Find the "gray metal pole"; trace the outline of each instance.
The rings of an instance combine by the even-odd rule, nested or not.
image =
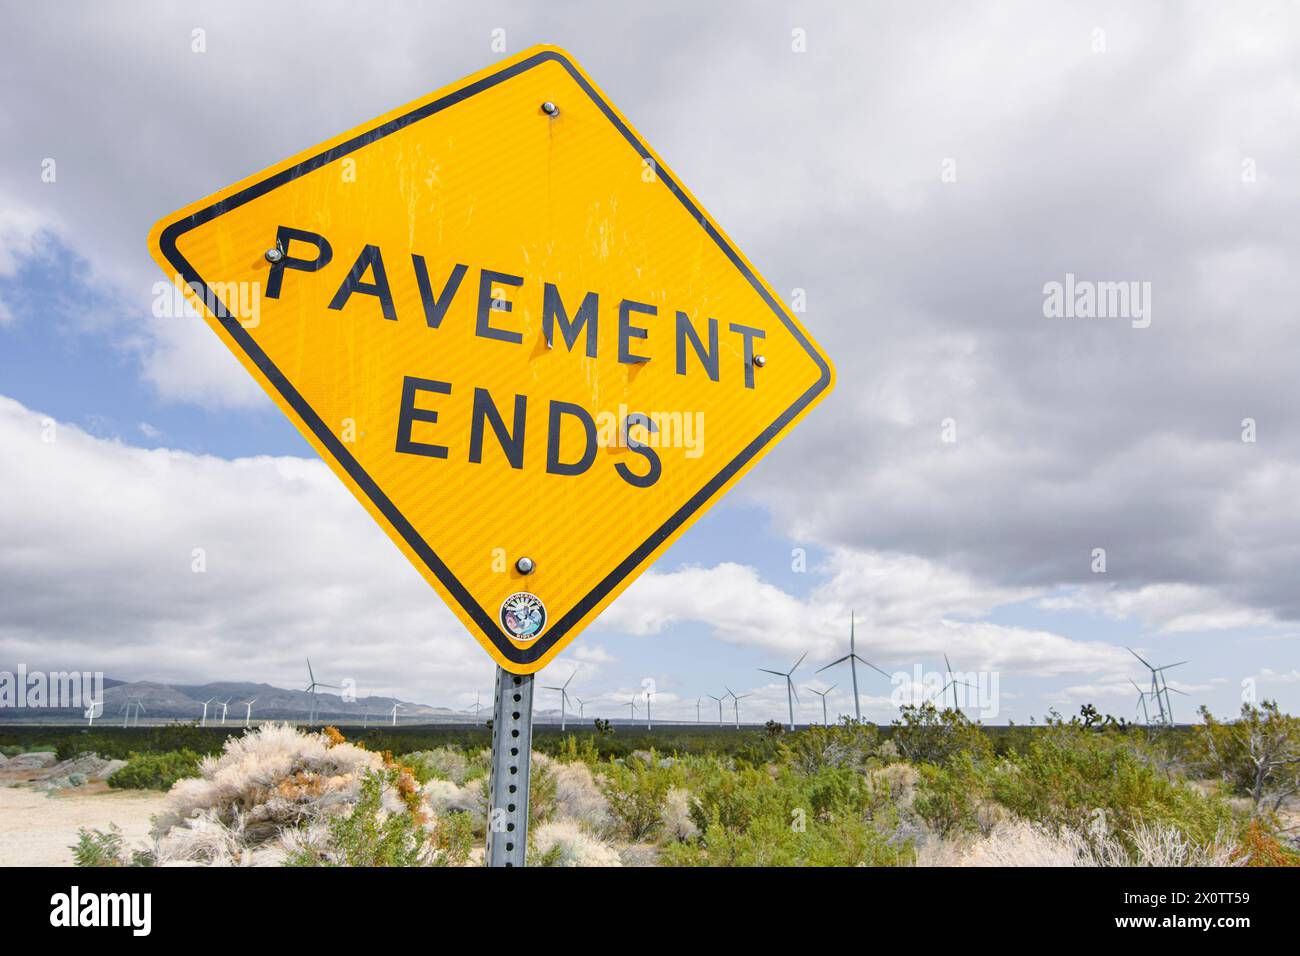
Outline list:
[[[486,858],[487,866],[524,866],[526,858],[534,679],[532,675],[514,675],[497,666],[492,737]]]

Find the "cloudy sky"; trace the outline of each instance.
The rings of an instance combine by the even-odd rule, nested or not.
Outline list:
[[[698,697],[734,688],[747,721],[784,713],[785,689],[756,668],[784,669],[806,651],[799,687],[837,684],[831,708],[851,712],[846,671],[812,672],[846,651],[850,612],[856,611],[859,652],[886,671],[925,681],[952,666],[996,682],[997,698],[972,707],[998,723],[1094,703],[1132,717],[1143,672],[1124,645],[1159,663],[1188,660],[1170,675],[1181,717],[1202,703],[1229,714],[1249,692],[1300,708],[1300,345],[1294,276],[1300,224],[1300,14],[1287,4],[646,4],[293,4],[91,2],[11,8],[0,46],[0,669],[101,669],[112,677],[187,682],[222,679],[301,685],[308,653],[329,678],[354,678],[362,690],[459,707],[491,689],[492,663],[198,318],[154,316],[156,269],[145,250],[148,227],[168,211],[501,58],[541,41],[563,46],[588,70],[779,291],[808,301],[803,320],[837,363],[838,390],[548,669],[609,715],[652,680],[659,715],[694,719]],[[1078,281],[1139,283],[1144,312],[1103,318],[1046,316],[1045,286]],[[891,681],[861,673],[866,715],[889,719]],[[804,691],[801,720],[820,715],[820,702]]]

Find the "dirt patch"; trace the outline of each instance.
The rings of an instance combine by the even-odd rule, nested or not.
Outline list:
[[[106,830],[110,824],[116,824],[122,831],[128,847],[149,846],[150,817],[161,809],[165,795],[161,792],[143,791],[120,791],[80,788],[51,795],[23,787],[0,788],[0,866],[69,866],[74,864],[70,846],[76,842],[78,830],[82,826]]]

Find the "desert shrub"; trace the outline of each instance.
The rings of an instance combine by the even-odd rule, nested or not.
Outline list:
[[[480,778],[459,786],[448,780],[432,779],[422,787],[422,793],[431,810],[441,819],[447,816],[459,816],[475,835],[484,835],[486,831],[487,800],[486,781]]]
[[[69,848],[73,851],[74,865],[80,867],[104,867],[149,866],[152,861],[151,855],[141,850],[128,851],[120,829],[115,825],[111,825],[107,831],[83,827],[78,830],[78,842]]]
[[[629,840],[636,842],[649,838],[659,829],[668,792],[680,776],[675,766],[662,767],[652,756],[649,760],[630,758],[626,763],[612,763],[602,769],[601,787],[611,811]]]
[[[585,831],[575,820],[553,820],[543,824],[531,835],[532,851],[529,856],[529,865],[548,867],[617,867],[622,865],[617,851]]]
[[[460,785],[464,783],[470,768],[469,760],[462,751],[448,747],[441,747],[435,749],[408,753],[401,756],[400,763],[409,768],[418,782],[424,784],[434,779],[445,780]]]
[[[555,763],[549,768],[555,784],[555,807],[552,819],[573,821],[595,835],[603,837],[611,835],[618,825],[607,798],[586,762],[579,760],[568,763]]]
[[[286,865],[299,866],[397,867],[462,865],[468,856],[470,843],[462,823],[447,822],[448,836],[440,843],[418,812],[414,812],[392,794],[403,792],[402,771],[394,766],[363,772],[358,800],[346,815],[338,816],[328,822],[329,840],[323,849],[320,845],[302,845],[287,858]]]
[[[555,810],[556,804],[557,784],[554,773],[555,761],[544,755],[534,752],[532,757],[529,786],[529,801],[528,812],[530,829],[548,820]]]
[[[1222,831],[1235,829],[1232,813],[1226,801],[1204,794],[1177,780],[1172,780],[1149,763],[1123,734],[1091,732],[1080,725],[1056,721],[1042,728],[1026,745],[1024,751],[1011,754],[992,769],[988,775],[990,795],[1017,816],[1056,828],[1066,827],[1082,833],[1098,827],[1132,843],[1129,835],[1140,825],[1165,824],[1176,826],[1200,847],[1214,844]]]
[[[1121,835],[1111,835],[1094,828],[1084,832],[1070,827],[1054,827],[1033,821],[1013,819],[998,824],[985,836],[968,845],[955,845],[948,841],[921,854],[920,862],[927,865],[990,867],[1219,867],[1232,865],[1236,845],[1224,837],[1200,846],[1189,839],[1176,827],[1168,824],[1141,825]]]
[[[155,819],[154,833],[157,838],[204,811],[210,813],[213,820],[229,827],[239,819],[247,841],[251,844],[273,840],[283,828],[299,826],[325,814],[344,812],[358,799],[363,773],[384,766],[383,757],[348,743],[334,743],[323,733],[303,733],[285,724],[264,724],[248,735],[228,739],[222,755],[201,760],[198,777],[181,779],[171,790],[162,811]]]
[[[665,796],[661,818],[662,833],[671,840],[684,841],[697,837],[699,832],[691,815],[692,797],[686,789],[678,787],[672,787]]]
[[[902,757],[913,764],[930,764],[942,766],[962,754],[969,754],[973,759],[982,760],[992,756],[992,746],[984,729],[970,721],[962,712],[950,708],[938,709],[930,702],[919,706],[909,705],[901,709],[900,718],[892,723],[890,739]]]
[[[1270,832],[1259,818],[1252,818],[1240,834],[1235,858],[1249,867],[1293,867],[1300,866],[1300,854],[1286,847]]]
[[[975,763],[969,754],[959,754],[946,766],[925,764],[918,767],[920,778],[916,796],[912,803],[913,810],[930,828],[943,838],[955,832],[972,832],[980,828],[979,807],[985,788]]]
[[[121,789],[150,789],[168,791],[178,780],[198,776],[201,756],[190,749],[170,752],[134,754],[127,759],[126,765],[117,770],[108,780],[109,787]]]
[[[802,774],[814,774],[824,768],[846,768],[863,771],[879,752],[880,742],[877,728],[873,725],[861,723],[845,718],[840,724],[829,726],[813,726],[787,736],[779,745],[779,760]]]
[[[909,844],[895,844],[889,834],[864,818],[849,816],[830,823],[810,821],[801,829],[789,820],[764,813],[752,818],[744,830],[731,829],[715,823],[705,830],[698,843],[679,843],[668,846],[660,858],[663,865],[728,867],[741,866],[879,866],[902,865],[912,861],[912,850]]]
[[[690,783],[692,795],[690,817],[699,835],[665,849],[662,861],[665,865],[724,866],[849,865],[891,865],[911,861],[911,841],[900,837],[898,813],[891,802],[888,785],[873,782],[860,773],[845,767],[825,767],[811,775],[786,766],[756,767],[740,764],[734,770],[715,761],[710,765],[690,764]]]
[[[1189,744],[1189,756],[1194,766],[1214,778],[1223,780],[1235,793],[1250,797],[1256,808],[1268,803],[1275,812],[1288,797],[1300,791],[1300,719],[1281,712],[1276,702],[1264,701],[1259,707],[1243,703],[1239,719],[1223,723],[1215,719],[1205,707],[1201,708],[1202,723]]]

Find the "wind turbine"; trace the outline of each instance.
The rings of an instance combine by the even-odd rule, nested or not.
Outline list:
[[[957,686],[963,686],[972,690],[977,689],[966,681],[958,681],[945,652],[944,658],[947,671],[948,681],[935,696],[942,697],[951,686],[953,690],[954,699],[953,704],[953,710],[958,713],[961,713],[958,700]]]
[[[1171,702],[1168,697],[1168,685],[1162,671],[1188,663],[1184,660],[1173,664],[1155,667],[1130,648],[1125,648],[1151,672],[1151,690],[1148,695],[1155,698],[1159,709],[1159,719],[1162,724],[1173,724]],[[1184,692],[1175,690],[1175,692],[1188,696]]]
[[[475,723],[478,722],[481,706],[480,697],[480,692],[476,690],[476,699],[474,705]]]
[[[723,703],[727,694],[720,697],[709,694],[708,696],[712,699],[718,702],[719,708],[718,726],[721,727],[723,722]]]
[[[873,664],[856,654],[855,645],[855,614],[851,611],[850,653],[819,669],[818,673],[847,661],[850,663],[851,669],[855,715],[855,719],[860,722],[861,718],[860,702],[856,672],[856,664],[860,662],[887,677],[891,676]]]
[[[103,701],[102,698],[98,701],[90,700],[86,709],[84,715],[88,720],[88,726],[93,727],[93,720],[98,716],[102,715],[103,709]]]
[[[392,708],[391,712],[392,722],[392,726],[396,727],[397,721],[397,715],[399,707],[401,706],[400,703],[395,703]]]
[[[758,667],[759,671],[783,677],[786,681],[789,710],[789,722],[790,730],[794,732],[795,724],[793,707],[794,701],[798,698],[791,676],[806,657],[808,652],[805,652],[788,672],[782,672]]]
[[[202,703],[203,709],[200,726],[205,728],[206,724],[206,718],[209,705],[217,699],[212,697]]]
[[[815,688],[808,686],[807,689],[821,697],[823,702],[823,724],[828,727],[827,700],[827,695],[839,685],[830,685],[832,686],[824,690],[818,690]]]
[[[1148,708],[1146,704],[1148,693],[1142,690],[1140,686],[1130,678],[1130,682],[1139,694],[1137,706],[1141,711],[1143,715],[1145,724],[1150,726],[1150,717]]]
[[[308,657],[307,662],[309,673],[310,682],[306,690],[311,696],[310,701],[310,707],[309,724],[315,723],[318,716],[317,709],[318,705],[317,700],[317,688],[324,688],[339,689],[337,685],[331,685],[315,681],[316,680]]]
[[[629,701],[630,713],[630,722],[635,724],[636,708],[636,699],[634,694]]]
[[[701,712],[702,696],[697,699],[697,723],[701,723]]]
[[[245,728],[248,729],[251,725],[251,708],[257,699],[255,698],[244,702],[246,709],[246,715]]]
[[[367,700],[363,702],[363,729],[368,728],[369,702],[368,697]]]
[[[575,695],[575,700],[579,703],[580,707],[580,720],[585,719],[585,705],[588,701],[583,700]]]
[[[651,701],[653,696],[652,692],[647,690],[645,693],[646,711],[647,725],[647,730],[652,729],[651,720]]]
[[[576,674],[576,667],[568,679],[560,686],[544,686],[544,689],[556,690],[561,692],[561,729],[562,733],[566,731],[567,700],[568,702],[567,688]]]
[[[134,725],[139,726],[139,715],[146,710],[142,700],[138,696],[135,700],[135,718]]]
[[[135,696],[129,696],[124,703],[121,712],[124,715],[123,728],[128,726],[132,710],[139,702],[139,698]],[[137,725],[138,723],[138,714],[137,716]]]
[[[222,702],[222,713],[221,722],[224,727],[227,717],[228,707],[231,699],[229,698]]]
[[[739,714],[739,700],[747,697],[752,696],[752,692],[742,695],[737,695],[728,687],[727,689],[728,693],[733,699],[735,726],[738,731],[740,729]]]

